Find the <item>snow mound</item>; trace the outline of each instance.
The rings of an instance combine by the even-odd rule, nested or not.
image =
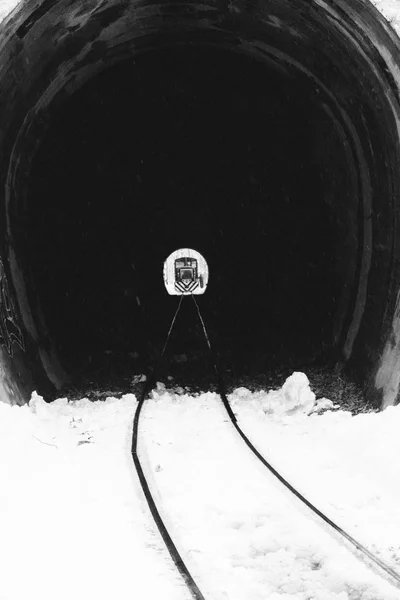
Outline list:
[[[294,372],[285,382],[281,390],[282,394],[283,404],[286,413],[303,413],[308,414],[313,408],[315,404],[315,394],[311,391],[308,378],[303,372]]]
[[[324,398],[320,398],[316,403],[313,409],[313,411],[331,410],[340,408],[340,405],[336,404],[334,404],[330,399]]]
[[[294,372],[291,376],[287,378],[281,389],[267,392],[263,391],[253,393],[245,387],[238,388],[229,396],[233,406],[238,404],[242,405],[244,400],[250,405],[252,409],[256,410],[261,408],[263,412],[279,418],[307,415],[314,409],[316,402],[316,398],[314,393],[310,388],[310,384],[307,376],[301,372]]]
[[[48,405],[44,400],[42,396],[38,395],[36,391],[32,391],[31,398],[29,402],[29,407],[32,413],[37,415],[37,417],[41,419],[45,419],[49,418],[49,414]]]

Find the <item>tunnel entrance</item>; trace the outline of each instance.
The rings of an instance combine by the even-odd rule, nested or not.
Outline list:
[[[72,374],[93,367],[103,354],[118,356],[140,354],[162,342],[176,303],[165,294],[162,278],[162,264],[167,255],[179,247],[192,246],[206,255],[210,268],[210,286],[201,303],[209,326],[224,355],[239,368],[263,357],[265,367],[278,360],[316,361],[332,355],[338,300],[343,283],[335,254],[335,240],[341,234],[333,194],[349,195],[347,157],[325,111],[315,103],[307,81],[239,53],[202,45],[167,48],[142,54],[109,69],[82,87],[54,117],[32,164],[27,203],[26,261],[37,300],[64,364]],[[180,318],[175,350],[191,354],[204,346],[191,305],[185,307]]]
[[[58,394],[63,384],[91,372],[96,381],[107,356],[107,370],[132,372],[155,360],[176,305],[163,288],[162,263],[178,247],[193,247],[206,257],[210,268],[210,282],[201,306],[213,339],[225,361],[238,375],[251,369],[268,370],[283,362],[298,370],[317,363],[333,366],[355,377],[375,406],[395,404],[400,396],[400,218],[400,134],[400,47],[398,37],[371,4],[356,0],[231,2],[186,0],[136,4],[117,0],[79,2],[75,0],[49,0],[25,3],[6,20],[0,39],[0,393],[10,403],[25,402],[34,388],[47,397]],[[183,353],[189,361],[206,350],[190,304],[185,301],[170,353]]]

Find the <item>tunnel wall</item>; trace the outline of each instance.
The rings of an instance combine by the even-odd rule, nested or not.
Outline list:
[[[2,400],[12,403],[24,403],[35,388],[44,393],[61,387],[69,378],[58,358],[55,341],[51,339],[25,259],[26,204],[32,160],[53,115],[86,81],[122,59],[150,49],[197,43],[220,46],[236,52],[240,51],[312,82],[315,96],[325,108],[349,153],[354,188],[353,201],[345,204],[333,196],[332,204],[338,203],[337,213],[344,223],[356,221],[347,231],[347,238],[337,241],[338,260],[344,269],[347,262],[348,274],[337,316],[332,364],[339,368],[347,368],[361,381],[369,397],[383,407],[398,402],[400,381],[399,212],[400,191],[399,162],[399,81],[400,56],[398,37],[373,6],[360,1],[271,1],[159,2],[44,0],[23,2],[0,26],[0,190],[1,322],[0,375]],[[348,247],[357,248],[356,261],[347,261]]]

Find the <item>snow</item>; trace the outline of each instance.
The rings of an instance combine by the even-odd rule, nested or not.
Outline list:
[[[373,4],[374,4],[396,31],[398,34],[400,30],[400,4],[399,0],[374,0]]]
[[[145,502],[141,495],[130,457],[131,427],[136,401],[132,396],[92,404],[87,399],[73,404],[62,398],[50,406],[34,393],[30,406],[12,407],[0,402],[0,596],[1,600],[14,600],[28,597],[43,600],[52,599],[99,600],[103,598],[132,599],[134,590],[138,597],[147,599],[162,598],[186,600],[188,595],[148,516]]]
[[[100,600],[111,597],[124,598],[187,600],[190,596],[176,570],[153,521],[139,485],[130,452],[132,424],[138,400],[132,395],[100,401],[58,399],[49,405],[35,392],[28,406],[10,406],[0,401],[0,600],[50,599]],[[173,538],[207,600],[400,600],[400,592],[370,569],[289,494],[251,454],[228,420],[217,395],[210,393],[194,396],[168,391],[161,384],[144,407],[139,434],[139,453],[155,499]],[[382,412],[356,415],[338,409],[328,398],[316,399],[304,373],[294,373],[280,390],[251,392],[245,388],[236,389],[229,398],[239,423],[261,454],[311,502],[400,574],[400,406],[388,408]],[[374,0],[374,3],[399,34],[400,30],[400,0]],[[18,5],[17,0],[0,0],[0,23]]]
[[[400,494],[400,469],[396,461],[400,448],[399,430],[400,424],[400,406],[388,408],[380,413],[361,414],[356,417],[345,411],[333,412],[329,410],[320,415],[315,412],[308,416],[300,411],[290,419],[280,416],[278,412],[270,414],[265,411],[269,394],[261,393],[255,395],[245,406],[236,392],[230,398],[241,426],[263,456],[268,458],[274,467],[307,497],[337,523],[395,569],[400,570],[400,519],[397,508]],[[314,411],[329,404],[325,399],[314,406]]]
[[[28,406],[10,406],[0,402],[0,600],[65,598],[98,600],[109,597],[184,600],[191,598],[161,539],[141,491],[130,452],[133,418],[138,402],[132,394],[96,402],[59,399],[49,405],[35,392]],[[172,537],[206,600],[391,600],[400,599],[400,592],[353,555],[345,544],[281,486],[265,467],[252,455],[228,419],[220,398],[212,392],[194,396],[176,393],[159,384],[143,408],[139,428],[139,455],[158,507]],[[333,408],[329,399],[316,400],[304,373],[294,373],[279,390],[252,393],[243,387],[236,390],[229,397],[240,424],[266,458],[305,495],[336,522],[396,570],[400,572],[400,493],[399,440],[400,406],[382,412],[355,416]]]
[[[0,0],[0,23],[20,4],[20,0]]]
[[[272,391],[268,394],[260,393],[253,395],[250,391],[245,388],[238,388],[235,394],[235,398],[249,400],[253,398],[258,400],[261,404],[264,412],[269,413],[285,415],[307,414],[315,407],[315,394],[311,391],[308,378],[304,373],[298,372],[294,372],[286,381],[280,390]]]

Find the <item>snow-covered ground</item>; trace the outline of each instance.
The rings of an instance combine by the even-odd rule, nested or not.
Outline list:
[[[147,512],[147,505],[143,499],[130,454],[132,420],[136,404],[136,398],[129,396],[121,400],[111,399],[104,403],[91,403],[87,401],[71,404],[61,399],[52,405],[46,405],[39,397],[34,397],[29,406],[12,407],[0,402],[0,600],[30,599],[35,600],[85,600],[116,599],[121,600],[166,598],[170,600],[188,600],[189,596]]]
[[[60,399],[48,405],[34,393],[29,406],[11,407],[0,402],[0,600],[21,600],[25,598],[90,600],[136,598],[189,598],[158,533],[143,496],[130,454],[132,423],[137,403],[133,394],[96,402]],[[400,592],[358,561],[339,540],[299,505],[252,455],[230,423],[217,394],[177,395],[160,385],[144,406],[139,429],[139,454],[160,511],[188,567],[207,600],[400,600]],[[252,393],[240,387],[229,398],[242,426],[266,457],[318,507],[400,573],[400,485],[399,446],[400,406],[377,413],[357,415],[331,410],[329,402],[316,403],[304,374],[295,374],[280,391]],[[328,407],[320,414],[317,407]]]
[[[398,509],[400,497],[400,467],[396,459],[400,454],[400,406],[387,408],[384,412],[361,414],[354,418],[349,412],[331,410],[319,415],[314,406],[314,412],[308,416],[299,408],[289,416],[279,413],[275,405],[282,406],[282,392],[250,394],[246,389],[239,389],[230,397],[232,407],[238,416],[239,424],[258,449],[300,492],[338,524],[400,573],[400,515]],[[329,405],[329,401],[321,401],[316,406]]]

